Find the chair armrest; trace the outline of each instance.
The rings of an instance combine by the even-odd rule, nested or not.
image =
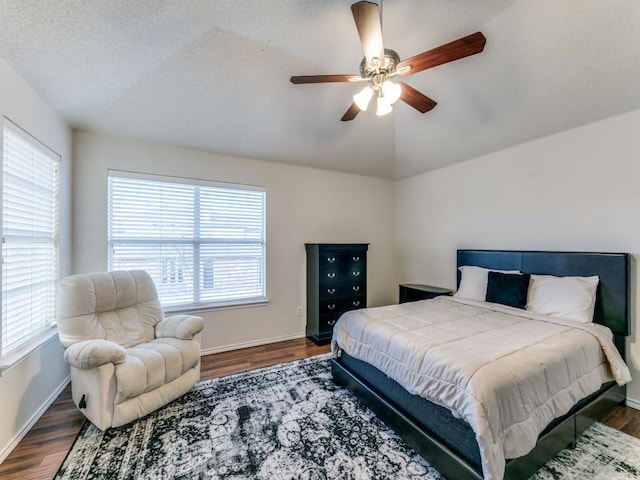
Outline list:
[[[175,338],[183,340],[190,340],[204,329],[204,320],[200,317],[188,315],[173,315],[166,318],[156,325],[155,330],[156,338]]]
[[[71,366],[85,370],[94,368],[109,363],[119,364],[125,362],[126,356],[126,349],[118,344],[110,341],[94,339],[73,344],[66,349],[64,355],[65,361]]]

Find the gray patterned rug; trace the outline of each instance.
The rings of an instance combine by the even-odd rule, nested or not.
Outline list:
[[[328,354],[299,361],[199,383],[185,396],[137,422],[102,433],[87,421],[54,480],[224,479],[233,480],[258,478],[267,480],[304,479],[418,479],[441,480],[441,476],[410,449],[349,392],[332,384]],[[600,424],[596,424],[580,438],[577,449],[564,451],[537,473],[535,479],[589,479],[623,480],[640,478],[640,440]]]

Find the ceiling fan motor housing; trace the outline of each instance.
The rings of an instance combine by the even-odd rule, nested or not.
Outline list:
[[[387,78],[395,74],[397,65],[400,63],[400,58],[397,52],[391,49],[385,49],[384,50],[385,54],[384,63],[375,61],[378,58],[374,58],[373,66],[367,62],[366,57],[362,59],[360,66],[360,73],[362,77],[368,79],[377,74],[383,73]]]

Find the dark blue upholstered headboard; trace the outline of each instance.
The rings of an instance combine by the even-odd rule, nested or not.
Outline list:
[[[461,250],[457,250],[457,266],[469,265],[502,270],[517,270],[531,274],[545,274],[559,276],[588,276],[597,275],[600,279],[596,296],[594,322],[607,326],[617,335],[626,336],[630,334],[629,321],[629,254],[623,253],[561,252],[525,251]],[[460,281],[460,273],[458,269],[458,286]]]

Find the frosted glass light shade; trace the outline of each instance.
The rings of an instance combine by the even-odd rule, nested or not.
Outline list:
[[[355,103],[361,111],[366,111],[369,103],[373,95],[373,91],[370,86],[366,86],[359,92],[352,97]]]
[[[397,102],[401,95],[402,90],[401,85],[392,82],[387,79],[382,85],[382,92],[384,96],[387,100],[389,104],[393,104],[393,103]]]
[[[386,96],[382,96],[377,98],[377,108],[376,115],[379,116],[383,116],[391,112],[393,109],[391,105],[386,98]]]

